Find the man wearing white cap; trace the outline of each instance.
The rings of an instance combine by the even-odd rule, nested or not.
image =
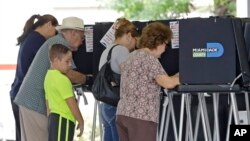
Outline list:
[[[46,107],[44,89],[44,79],[47,71],[50,67],[50,64],[48,55],[49,47],[55,44],[61,44],[69,48],[73,51],[77,51],[79,47],[84,39],[84,24],[82,19],[75,17],[70,17],[63,19],[62,25],[56,27],[59,34],[47,40],[41,47],[37,53],[27,73],[19,90],[15,99],[15,102],[19,107],[21,130],[22,141],[44,141],[48,140],[48,131],[47,127],[48,123]],[[87,76],[72,69],[76,67],[72,60],[72,68],[66,75],[68,76],[72,83],[78,83],[82,84],[86,83]]]

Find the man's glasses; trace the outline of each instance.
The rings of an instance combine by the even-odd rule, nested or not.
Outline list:
[[[85,35],[84,34],[80,36],[82,41],[85,40]]]
[[[78,34],[82,42],[85,38],[85,34],[81,32],[78,33],[80,34]]]
[[[82,42],[85,38],[85,35],[83,31],[75,30],[74,30],[79,36]]]

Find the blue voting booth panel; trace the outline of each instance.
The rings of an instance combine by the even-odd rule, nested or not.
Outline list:
[[[179,23],[180,47],[179,52],[180,52],[179,56],[180,80],[182,84],[231,84],[236,76],[236,46],[234,37],[234,33],[232,24],[232,20],[229,18],[195,18],[191,19],[180,20]]]

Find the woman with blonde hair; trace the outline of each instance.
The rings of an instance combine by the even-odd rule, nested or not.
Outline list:
[[[111,68],[115,73],[120,74],[120,64],[125,61],[130,52],[134,50],[136,45],[138,35],[137,29],[134,24],[130,21],[124,18],[120,18],[116,20],[115,25],[115,39],[114,44],[106,48],[102,54],[100,59],[99,68],[100,69],[103,65],[106,62],[108,53],[113,46],[113,49],[111,55]],[[102,134],[103,141],[117,141],[119,140],[115,122],[116,118],[116,107],[102,102],[100,105],[100,115],[102,123],[103,129],[103,136]]]

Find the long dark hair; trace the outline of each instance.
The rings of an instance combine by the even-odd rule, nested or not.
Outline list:
[[[58,25],[58,21],[57,20],[54,16],[47,14],[46,14],[42,16],[38,15],[40,14],[36,14],[34,15],[33,15],[27,20],[23,29],[23,33],[17,38],[17,45],[20,45],[25,39],[30,32],[34,30],[38,27],[43,25],[48,22],[51,21],[51,22],[53,26],[57,26]]]

